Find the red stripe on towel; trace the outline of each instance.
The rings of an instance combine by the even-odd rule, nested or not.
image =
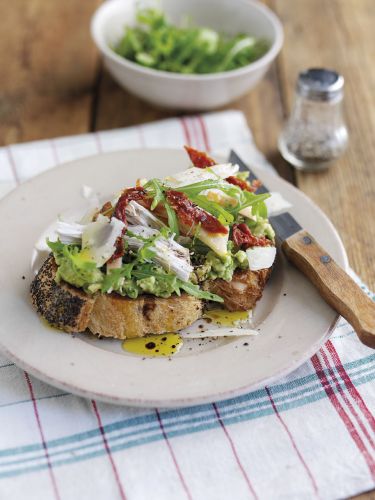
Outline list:
[[[182,127],[186,143],[186,145],[191,146],[192,144],[191,137],[187,124],[186,119],[182,117],[181,119],[180,117],[180,122]]]
[[[33,405],[34,413],[42,444],[44,451],[45,456],[54,493],[56,499],[60,500],[60,495],[58,489],[56,479],[53,470],[46,442],[44,433],[41,422],[36,400],[32,383],[28,373],[24,372],[25,377],[31,398]]]
[[[308,466],[299,450],[293,437],[288,427],[285,422],[282,418],[278,411],[275,403],[267,386],[265,389],[267,393],[271,403],[273,409],[277,417],[287,434],[296,453],[306,472],[312,484],[316,496],[318,496],[318,487],[316,482],[311,471]]]
[[[98,425],[99,430],[102,437],[103,443],[111,465],[114,475],[117,486],[122,500],[126,500],[126,496],[120,479],[116,465],[112,456],[112,454],[106,437],[101,418],[96,402],[92,399],[92,405],[95,415],[97,419]]]
[[[323,347],[320,352],[323,359],[331,377],[335,385],[337,390],[341,396],[344,402],[352,415],[357,422],[361,430],[365,436],[368,440],[373,449],[374,447],[374,443],[365,426],[360,417],[353,406],[351,402],[346,395],[339,382],[336,376],[332,366],[330,364],[328,357],[325,352]]]
[[[212,405],[215,411],[218,420],[231,447],[234,457],[241,472],[244,478],[249,490],[255,499],[259,498],[258,497],[245,470],[240,460],[238,455],[233,441],[220,415],[217,405],[214,402]]]
[[[366,449],[363,441],[354,426],[350,418],[341,404],[336,395],[325,373],[322,365],[317,355],[314,355],[311,359],[311,361],[322,386],[334,408],[343,422],[350,435],[364,459],[368,467],[373,479],[375,479],[375,464],[373,459]]]
[[[375,419],[373,415],[367,406],[362,397],[353,383],[349,375],[345,369],[339,356],[332,342],[329,340],[326,344],[327,349],[331,355],[333,361],[338,372],[349,392],[368,422],[372,430],[375,432]]]
[[[155,409],[159,424],[161,430],[165,441],[172,459],[175,467],[183,488],[189,500],[192,500],[192,497],[181,470],[178,463],[172,447],[167,435],[159,412],[158,409]]]
[[[209,138],[208,129],[205,122],[203,117],[199,115],[198,114],[197,119],[200,125],[205,149],[207,152],[211,150],[211,148]]]

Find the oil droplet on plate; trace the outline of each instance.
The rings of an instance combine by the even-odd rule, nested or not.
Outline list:
[[[125,351],[142,356],[155,357],[168,357],[178,352],[183,345],[183,341],[179,334],[175,333],[166,333],[168,334],[153,335],[149,335],[145,337],[131,338],[127,339],[122,343],[122,347]]]
[[[251,316],[251,311],[229,311],[222,309],[214,309],[206,311],[203,317],[223,326],[233,326],[240,322],[244,322],[248,320]]]

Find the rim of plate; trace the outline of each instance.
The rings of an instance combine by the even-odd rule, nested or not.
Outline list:
[[[230,390],[213,392],[203,397],[184,397],[167,400],[162,402],[158,399],[149,399],[108,395],[94,390],[87,390],[71,383],[66,383],[62,380],[47,374],[20,358],[5,346],[0,336],[0,349],[5,356],[12,360],[15,364],[41,380],[60,389],[85,398],[94,399],[108,403],[127,406],[148,407],[158,406],[168,408],[190,406],[202,404],[236,397],[268,385],[290,373],[303,364],[314,355],[329,337],[340,319],[340,315],[336,314],[330,325],[322,334],[320,338],[301,354],[298,360],[291,362],[288,366],[277,371],[268,377],[262,377],[253,382]],[[88,162],[94,158],[115,156],[130,153],[141,153],[146,151],[150,153],[163,153],[167,151],[175,154],[181,153],[181,149],[171,148],[138,148],[111,152],[92,155],[64,163],[27,180],[0,200],[0,212],[3,205],[21,187],[33,184],[43,177],[53,177],[56,171],[62,170],[67,167],[83,161]],[[292,184],[275,174],[279,182],[298,194],[300,198],[323,218],[329,227],[331,232],[330,236],[335,239],[342,261],[341,265],[347,272],[349,268],[348,258],[342,241],[334,225],[323,211],[304,193]],[[252,168],[261,179],[263,172],[261,168]],[[264,175],[273,175],[269,171]],[[219,158],[223,155],[215,155]]]

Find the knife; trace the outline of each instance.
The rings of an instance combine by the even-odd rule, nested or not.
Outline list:
[[[318,290],[323,299],[352,325],[362,343],[375,349],[375,302],[368,297],[354,281],[317,242],[312,235],[301,227],[291,214],[286,212],[282,214],[270,217],[270,222],[275,231],[277,240],[286,256],[312,283]],[[253,180],[258,178],[233,150],[231,151],[229,161],[234,164],[238,164],[241,170],[250,172],[249,180]],[[263,184],[257,191],[257,194],[270,192]]]

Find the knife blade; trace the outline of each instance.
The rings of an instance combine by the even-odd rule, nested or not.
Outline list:
[[[274,229],[278,240],[285,255],[312,283],[318,290],[323,299],[352,325],[362,343],[375,349],[375,304],[354,281],[319,244],[310,233],[303,229],[289,212],[274,216],[270,216],[269,220]],[[258,178],[238,155],[232,150],[229,157],[229,162],[239,165],[241,171],[249,171],[249,180],[253,181]],[[257,194],[270,192],[263,183],[257,191]]]

